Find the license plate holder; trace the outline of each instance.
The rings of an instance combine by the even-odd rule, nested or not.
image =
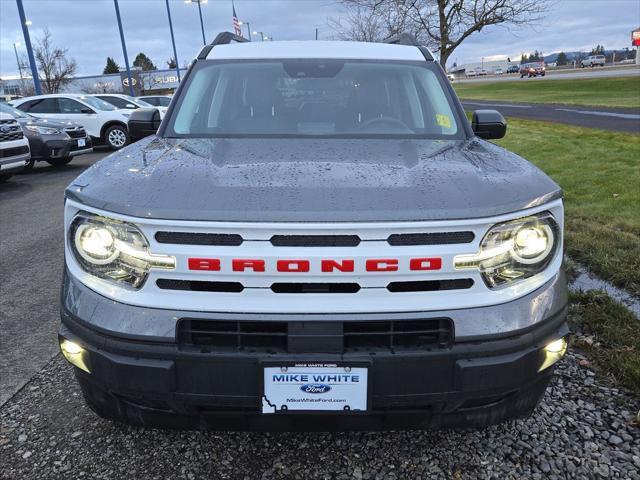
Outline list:
[[[83,138],[79,139],[78,140],[78,147],[85,147],[86,145],[86,140]]]
[[[263,365],[263,381],[262,414],[305,412],[365,412],[368,407],[368,383],[369,364],[346,364],[327,362],[298,362]]]

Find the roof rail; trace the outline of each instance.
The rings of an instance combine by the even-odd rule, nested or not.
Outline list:
[[[383,43],[402,45],[414,46],[420,49],[424,56],[427,61],[432,61],[434,60],[433,56],[429,50],[425,47],[420,44],[413,35],[406,33],[399,33],[386,38],[383,41]]]
[[[197,57],[200,60],[205,59],[213,48],[218,45],[247,42],[250,40],[235,34],[231,32],[222,32],[217,35],[212,43],[207,45],[202,48]]]

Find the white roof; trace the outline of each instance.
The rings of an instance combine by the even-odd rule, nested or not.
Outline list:
[[[369,60],[376,59],[387,60],[426,61],[420,49],[415,46],[378,43],[335,41],[267,41],[265,42],[253,42],[226,44],[215,46],[207,57],[211,59],[240,59],[289,58],[358,59]]]

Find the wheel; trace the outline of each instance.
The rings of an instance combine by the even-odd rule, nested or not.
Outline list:
[[[524,79],[524,75],[520,75],[521,80],[523,77]]]
[[[34,160],[36,159],[30,158],[28,162],[25,164],[24,169],[25,172],[30,171],[34,168],[36,161]]]
[[[543,78],[546,74],[547,73],[541,73],[541,75]]]
[[[113,150],[117,150],[122,148],[130,142],[130,138],[127,130],[124,126],[118,125],[113,125],[106,130],[104,135],[105,141],[109,147]]]
[[[65,156],[67,157],[64,157],[53,159],[46,160],[48,164],[49,164],[55,167],[60,167],[65,165],[71,162],[73,157],[69,156]]]
[[[4,182],[13,176],[11,175],[13,174],[3,174],[1,175],[0,176],[0,183]]]
[[[590,67],[593,68],[594,66],[594,64],[592,63],[590,63]]]

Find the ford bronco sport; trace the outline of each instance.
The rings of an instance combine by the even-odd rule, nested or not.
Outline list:
[[[87,403],[101,417],[146,426],[227,430],[302,430],[479,427],[530,414],[544,393],[555,364],[565,352],[567,291],[562,269],[563,207],[560,187],[524,159],[484,140],[504,136],[507,124],[497,111],[478,110],[470,123],[445,74],[429,52],[404,35],[386,44],[346,42],[247,42],[226,32],[201,51],[183,80],[157,132],[109,156],[80,175],[65,191],[66,266],[62,290],[61,350],[74,369]],[[155,111],[140,109],[132,113],[130,126],[148,121],[157,129]]]

